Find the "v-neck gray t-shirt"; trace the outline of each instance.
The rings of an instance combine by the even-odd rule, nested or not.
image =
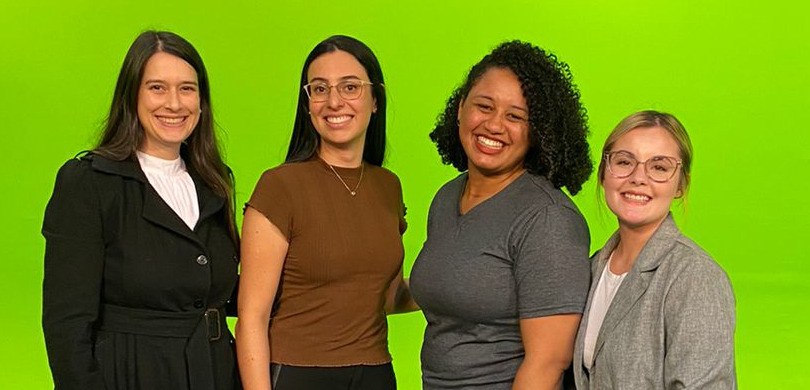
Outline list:
[[[584,218],[568,196],[544,178],[527,172],[499,192],[462,215],[459,211],[460,200],[467,178],[466,172],[446,184],[436,194],[429,211],[427,238],[410,274],[410,289],[428,321],[421,353],[424,389],[510,389],[524,353],[518,320],[568,313],[582,313],[587,297],[590,279],[589,256],[589,232]]]

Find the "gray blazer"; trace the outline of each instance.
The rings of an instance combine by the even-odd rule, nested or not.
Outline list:
[[[574,372],[577,389],[733,389],[737,387],[734,358],[735,300],[728,277],[709,255],[679,231],[672,218],[668,216],[646,244],[617,292],[605,317],[596,342],[592,369],[588,373],[583,365],[584,337],[595,287],[611,253],[619,241],[618,233],[614,233],[603,248],[592,257],[592,283],[587,304],[577,336],[574,357]]]

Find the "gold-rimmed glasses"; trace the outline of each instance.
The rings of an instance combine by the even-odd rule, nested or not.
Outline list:
[[[362,96],[363,90],[365,85],[373,85],[373,83],[357,79],[342,80],[339,83],[332,85],[322,81],[317,81],[304,85],[303,88],[311,102],[316,103],[328,101],[332,88],[336,88],[339,96],[344,100],[354,100],[358,99]]]

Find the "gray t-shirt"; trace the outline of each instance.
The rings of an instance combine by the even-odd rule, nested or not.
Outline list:
[[[410,281],[411,292],[428,320],[421,354],[424,389],[510,389],[524,353],[518,320],[567,313],[581,313],[585,305],[590,280],[589,257],[589,232],[583,217],[571,200],[544,177],[525,173],[504,189],[463,215],[459,214],[459,201],[468,176],[464,173],[446,184],[439,190],[430,207],[427,239],[412,269]]]

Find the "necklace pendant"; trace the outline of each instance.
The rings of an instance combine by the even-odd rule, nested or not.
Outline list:
[[[353,196],[357,195],[356,194],[356,191],[352,191],[349,193]]]

